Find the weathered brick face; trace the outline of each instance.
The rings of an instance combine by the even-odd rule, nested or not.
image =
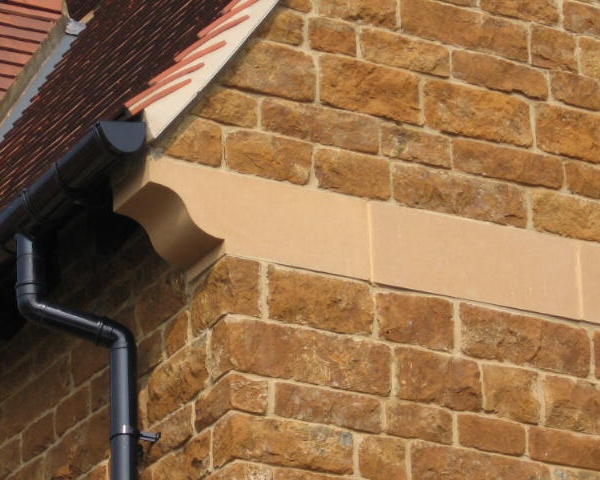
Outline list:
[[[103,268],[73,260],[74,281],[59,286],[56,295],[73,305],[111,316],[131,327],[139,343],[140,420],[144,429],[163,431],[161,442],[144,448],[141,480],[498,480],[597,480],[600,476],[600,329],[586,323],[421,291],[410,291],[253,258],[223,257],[194,280],[160,262],[143,238],[128,244]],[[288,183],[290,188],[319,190],[358,201],[384,203],[587,241],[600,241],[600,6],[587,0],[284,0],[225,71],[155,147],[156,153],[242,175]],[[90,345],[28,325],[0,354],[0,480],[105,480],[108,475],[108,377],[106,353]]]

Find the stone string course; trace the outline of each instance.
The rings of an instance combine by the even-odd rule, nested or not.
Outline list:
[[[133,329],[139,344],[140,417],[144,428],[164,432],[160,443],[145,447],[141,480],[353,480],[518,480],[600,480],[600,329],[593,325],[462,300],[407,291],[244,258],[224,257],[194,281],[158,260],[144,236],[138,235],[106,263],[89,256],[90,239],[75,238],[55,297],[67,304],[112,317]],[[213,86],[154,148],[167,155],[243,174],[397,204],[592,241],[600,241],[600,139],[600,9],[593,1],[553,0],[285,0]],[[108,475],[108,361],[106,352],[65,336],[28,325],[0,354],[0,480],[106,480]]]

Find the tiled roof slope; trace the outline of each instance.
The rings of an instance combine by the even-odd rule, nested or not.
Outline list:
[[[196,32],[217,18],[229,0],[105,0],[89,23],[60,62],[0,145],[0,208],[4,208],[21,190],[34,181],[73,146],[80,137],[99,119],[115,119],[120,115],[124,103],[147,87],[148,81],[172,65],[174,56],[197,40]]]
[[[61,0],[13,0],[0,2],[0,99],[2,99],[15,80],[21,73],[24,67],[31,59],[42,43],[47,39],[48,35],[61,16]]]

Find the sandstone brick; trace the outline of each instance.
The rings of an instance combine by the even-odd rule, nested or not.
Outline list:
[[[470,305],[462,304],[460,311],[462,322],[462,350],[472,356],[529,365],[548,370],[579,376],[586,376],[589,369],[590,355],[589,340],[585,330],[522,315],[490,310]]]
[[[9,438],[21,431],[24,425],[28,424],[32,419],[40,416],[49,409],[54,407],[58,402],[69,394],[71,389],[68,360],[64,356],[46,370],[39,371],[39,376],[4,401],[2,405],[2,411],[7,413],[0,415],[0,430],[5,438]],[[40,392],[45,393],[40,396]]]
[[[214,121],[238,126],[251,128],[256,126],[258,121],[257,106],[257,101],[251,96],[241,92],[232,89],[218,88],[213,88],[200,99],[192,108],[191,113]]]
[[[541,186],[557,189],[563,185],[563,168],[561,160],[556,157],[534,153],[527,151],[457,138],[453,140],[452,145],[453,159],[455,168],[466,172],[499,179],[512,181],[528,185]]]
[[[385,124],[381,126],[381,152],[382,154],[393,158],[435,166],[447,168],[451,168],[450,140],[446,137],[439,135],[429,133],[419,129],[390,124]]]
[[[392,0],[317,0],[317,8],[320,15],[330,16],[362,24],[369,24],[388,27],[394,27],[396,24],[396,13],[395,2]]]
[[[236,410],[251,413],[262,414],[266,413],[268,398],[268,387],[266,381],[251,379],[234,373],[225,376],[210,390],[202,393],[195,404],[195,424],[196,430],[200,431],[210,426],[229,411]]]
[[[360,46],[364,59],[376,63],[387,65],[393,67],[402,68],[443,77],[449,76],[450,70],[450,57],[448,49],[440,45],[383,30],[373,29],[362,29],[360,37]]]
[[[454,77],[475,85],[511,93],[519,93],[534,99],[547,99],[548,89],[546,77],[538,70],[489,55],[459,50],[455,50],[452,57],[452,71]]]
[[[259,33],[262,37],[274,41],[294,45],[300,45],[303,40],[304,19],[302,15],[290,10],[276,9],[266,20],[260,28]]]
[[[600,390],[594,384],[560,377],[547,376],[544,383],[544,391],[547,411],[545,425],[550,427],[591,434],[600,434]]]
[[[289,47],[265,41],[249,45],[238,57],[236,61],[226,71],[223,82],[227,85],[247,90],[303,101],[310,101],[314,99],[316,82],[315,77],[315,70],[312,59],[309,55]]]
[[[372,480],[390,480],[388,479],[402,480],[406,478],[405,443],[397,439],[368,436],[362,439],[359,448],[358,455],[359,467],[362,477]]]
[[[537,230],[550,232],[573,238],[596,241],[600,241],[600,210],[596,201],[587,200],[567,195],[541,191],[533,193],[533,217],[534,225]]]
[[[308,33],[310,45],[312,49],[326,52],[343,54],[352,56],[356,56],[356,32],[354,27],[347,23],[324,17],[310,18],[308,29]]]
[[[382,200],[388,199],[390,195],[390,183],[389,162],[384,159],[360,154],[337,150],[323,149],[317,151],[315,155],[315,172],[319,187],[322,188],[352,195]]]
[[[600,332],[595,332],[593,338],[594,350],[594,354],[595,374],[596,378],[600,378]]]
[[[194,334],[211,325],[224,315],[228,313],[235,313],[258,316],[260,312],[259,303],[260,294],[259,287],[259,266],[257,262],[231,257],[226,257],[217,263],[203,279],[196,289],[195,295],[191,309],[191,321]]]
[[[162,332],[158,331],[155,331],[138,343],[138,369],[139,373],[144,374],[148,372],[153,368],[157,366],[163,358]]]
[[[24,466],[11,474],[7,477],[2,477],[8,480],[45,480],[44,476],[44,472],[43,457],[40,457]],[[0,466],[0,475],[3,475],[2,467],[7,464],[3,464],[5,465]],[[95,479],[91,479],[85,478],[85,480],[97,480]],[[106,474],[102,479],[106,478]]]
[[[101,465],[95,468],[83,477],[82,476],[82,480],[104,480],[109,477],[108,476],[108,469],[106,465]]]
[[[377,433],[381,431],[381,406],[380,401],[372,398],[354,394],[333,391],[295,384],[277,383],[275,391],[275,414],[284,417],[315,423],[329,424],[348,429]]]
[[[396,350],[398,393],[400,399],[424,402],[432,402],[456,410],[467,410],[476,411],[481,409],[482,403],[481,385],[479,368],[475,362],[440,354],[402,347]]]
[[[585,34],[597,37],[600,36],[600,8],[594,5],[586,5],[578,2],[570,1],[566,1],[563,8],[564,14],[564,25],[567,30],[577,33]]]
[[[303,12],[307,13],[312,10],[312,0],[282,0],[281,5]]]
[[[570,161],[565,163],[565,170],[568,189],[574,193],[596,199],[600,199],[600,170],[598,167],[576,161]]]
[[[240,172],[279,180],[283,180],[298,184],[305,184],[308,180],[312,158],[312,146],[306,143],[256,132],[246,131],[240,131],[227,135],[225,150],[227,165],[232,169]]]
[[[552,463],[595,470],[600,470],[600,440],[596,437],[578,435],[570,432],[535,427],[530,430],[529,445],[531,459]]]
[[[432,406],[406,402],[393,402],[388,405],[387,410],[387,433],[405,438],[413,438],[446,444],[451,444],[453,440],[453,421],[451,413],[444,409]]]
[[[45,478],[51,479],[76,478],[90,470],[107,457],[110,449],[107,440],[109,433],[109,413],[107,408],[95,414],[87,420],[77,425],[77,427],[69,431],[65,437],[50,450],[46,453],[45,472]]]
[[[557,0],[482,0],[481,4],[481,8],[492,13],[545,24],[551,25],[556,24],[559,19],[559,6]]]
[[[553,97],[561,101],[566,104],[593,110],[600,110],[600,86],[596,80],[588,77],[582,76],[568,72],[558,71],[552,72],[551,83]]]
[[[539,67],[577,71],[576,44],[576,40],[574,36],[564,31],[533,25],[531,35],[531,44],[532,64]]]
[[[537,424],[540,420],[541,406],[541,400],[538,393],[538,374],[529,370],[497,365],[484,365],[482,371],[483,375],[484,411],[503,417],[525,423]]]
[[[90,412],[90,386],[84,385],[71,395],[60,402],[56,408],[56,433],[59,437],[70,428],[80,421],[86,418]]]
[[[201,338],[165,361],[153,371],[148,380],[148,391],[149,395],[148,414],[150,422],[157,421],[176,409],[183,403],[189,400],[202,390],[208,377],[208,373],[205,365],[206,355],[205,339]]]
[[[0,477],[5,478],[7,477],[20,466],[20,459],[21,455],[20,440],[19,436],[14,438],[15,439],[9,441],[2,447],[0,447]]]
[[[0,402],[4,400],[5,398],[21,388],[32,378],[35,370],[34,367],[34,355],[25,355],[15,363],[10,363],[10,358],[0,355],[0,363],[7,366],[5,371],[0,374]]]
[[[532,142],[529,105],[522,100],[499,93],[438,81],[428,81],[425,86],[425,113],[427,125],[445,132],[522,146],[529,146]]]
[[[514,186],[503,183],[458,175],[452,172],[430,169],[419,166],[397,164],[393,167],[392,176],[393,196],[398,203],[411,207],[420,208],[503,224],[524,227],[526,223],[526,210],[524,194],[522,190]]]
[[[553,478],[564,480],[600,480],[600,473],[584,470],[578,470],[560,467],[555,467],[553,470]]]
[[[42,453],[55,441],[54,422],[54,416],[52,412],[25,427],[22,433],[22,457],[24,464],[37,455]]]
[[[579,38],[578,44],[579,48],[580,64],[580,69],[582,74],[600,81],[600,41],[590,38],[584,38]]]
[[[324,103],[344,109],[356,111],[394,120],[416,124],[420,122],[419,94],[418,90],[419,78],[414,74],[353,59],[329,55],[325,55],[320,58],[320,89],[321,99]]]
[[[71,351],[71,372],[76,386],[81,384],[93,375],[109,365],[109,354],[106,350],[98,348],[92,352],[89,343],[81,340]]]
[[[221,128],[218,126],[208,121],[190,116],[184,118],[180,124],[171,135],[169,135],[163,140],[165,153],[168,155],[206,165],[219,166],[222,158],[221,151]]]
[[[303,470],[297,470],[277,468],[273,470],[274,472],[273,480],[339,480],[340,478],[345,479],[351,477],[342,477],[330,475],[329,474],[313,473]],[[270,478],[267,480],[271,480]]]
[[[213,434],[213,453],[215,466],[221,466],[235,459],[249,460],[276,465],[343,474],[352,472],[352,453],[354,440],[351,433],[325,426],[308,424],[294,421],[252,416],[239,413],[231,413],[216,424]]]
[[[377,309],[377,319],[379,327],[379,335],[387,340],[402,343],[414,344],[439,350],[451,351],[453,346],[453,332],[454,328],[452,304],[446,300],[438,298],[399,293],[387,293],[376,295]]]
[[[540,105],[537,110],[537,138],[538,146],[545,151],[582,159],[592,162],[599,162],[597,151],[600,146],[600,119],[596,114],[547,105]]]
[[[467,447],[472,447],[480,450],[505,454],[508,455],[520,456],[525,453],[526,443],[526,435],[525,428],[519,424],[491,418],[481,417],[474,415],[460,415],[458,418],[458,432],[460,444]]]
[[[109,369],[107,368],[99,375],[93,378],[91,382],[91,408],[93,412],[98,410],[108,405],[110,400],[110,380]]]
[[[186,344],[188,336],[188,311],[181,313],[169,322],[164,332],[166,352],[168,355],[172,355],[176,351],[181,348]]]
[[[401,0],[402,27],[407,33],[453,45],[494,53],[510,59],[527,62],[528,58],[528,47],[527,32],[525,27],[507,20],[435,1],[429,0]]]
[[[363,339],[341,337],[333,334],[245,319],[226,318],[214,330],[211,344],[213,368],[212,374],[217,377],[231,369],[284,379],[293,379],[298,381],[387,396],[390,390],[390,352],[387,346]]]
[[[153,480],[158,480],[168,478],[171,480],[188,480],[200,478],[206,478],[210,470],[210,435],[202,434],[192,439],[184,448],[170,455],[164,457],[152,467],[151,474]]]
[[[150,333],[160,326],[167,320],[179,312],[187,302],[185,287],[185,280],[180,272],[166,274],[157,280],[155,284],[142,294],[135,306],[135,315],[144,333]]]
[[[153,427],[153,430],[161,432],[161,436],[160,441],[153,444],[145,445],[147,450],[144,456],[144,462],[151,463],[184,445],[193,436],[192,415],[192,407],[186,406],[168,417]]]
[[[262,122],[263,128],[275,132],[313,142],[368,153],[377,153],[379,146],[379,134],[377,121],[367,116],[320,107],[267,98],[263,103],[262,114]]]
[[[344,333],[371,333],[373,318],[373,303],[368,285],[336,278],[270,267],[268,273],[269,290],[268,303],[270,318],[287,322]],[[302,295],[297,294],[302,291]]]
[[[548,467],[532,462],[478,452],[443,446],[430,445],[422,443],[415,446],[411,452],[411,459],[413,478],[421,480],[432,480],[436,479],[453,480],[493,480],[501,478],[508,479],[550,480],[551,476]]]
[[[247,480],[251,479],[262,480],[275,480],[272,469],[264,465],[262,465],[236,461],[235,463],[229,464],[218,470],[207,478],[207,480]],[[289,470],[285,469],[286,474]],[[289,477],[290,480],[295,477]],[[289,478],[285,477],[286,480]]]

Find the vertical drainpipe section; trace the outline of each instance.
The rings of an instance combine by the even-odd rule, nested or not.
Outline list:
[[[17,258],[17,278],[16,291],[18,307],[23,317],[36,323],[80,337],[110,350],[110,410],[111,480],[137,480],[138,440],[155,442],[160,435],[138,431],[137,402],[136,346],[132,333],[125,327],[107,318],[74,311],[48,302],[46,298],[45,262],[35,238],[44,238],[45,232],[54,230],[66,221],[85,202],[85,198],[105,182],[113,165],[121,159],[140,150],[144,144],[145,126],[138,122],[98,122],[78,144],[0,213],[0,254],[6,256],[12,252]]]

